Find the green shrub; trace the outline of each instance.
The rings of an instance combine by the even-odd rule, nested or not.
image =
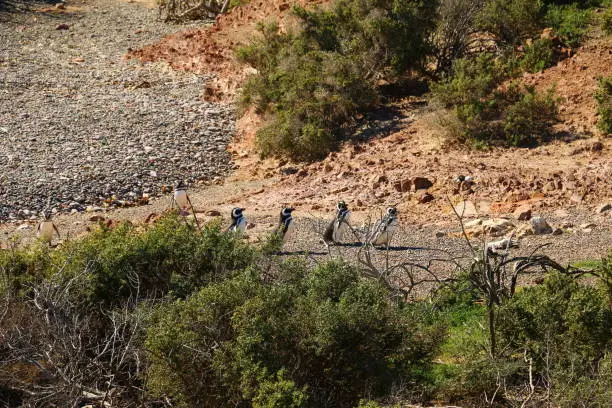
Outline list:
[[[525,52],[523,57],[520,62],[520,65],[523,70],[528,72],[535,73],[539,72],[553,65],[555,58],[552,40],[546,38],[533,41],[530,45],[525,46]]]
[[[416,314],[406,313],[388,297],[386,290],[376,282],[360,279],[353,269],[343,264],[334,263],[323,265],[309,271],[305,264],[295,262],[279,267],[277,278],[266,284],[259,282],[256,271],[206,287],[189,299],[161,307],[149,329],[146,344],[151,353],[152,368],[147,382],[152,393],[169,396],[185,406],[226,406],[228,401],[237,404],[250,402],[257,406],[327,406],[352,407],[365,395],[384,395],[395,381],[414,379],[413,371],[428,365],[441,337],[438,328],[428,329]]]
[[[601,27],[605,34],[609,35],[612,34],[612,7],[606,7],[604,11],[603,12],[601,19]]]
[[[598,105],[597,110],[599,117],[597,124],[597,126],[604,135],[612,134],[612,77],[602,77],[598,79],[598,88],[596,91],[594,96]]]
[[[516,45],[521,43],[521,41],[536,34],[541,25],[540,24],[541,15],[543,4],[541,0],[489,0],[485,5],[479,16],[479,22],[480,28],[494,34],[498,40],[505,44]]]
[[[553,400],[563,406],[574,406],[579,402],[588,406],[605,406],[605,396],[598,394],[598,390],[610,389],[612,376],[604,370],[609,366],[612,341],[612,312],[609,307],[606,292],[593,287],[580,284],[573,278],[559,274],[555,274],[548,277],[542,286],[527,288],[517,293],[513,299],[500,309],[498,327],[501,340],[505,345],[509,358],[513,358],[511,353],[526,353],[527,357],[533,361],[534,375],[545,379],[550,383]],[[569,394],[564,391],[568,386],[574,388]],[[580,387],[575,387],[577,383],[572,379],[580,379]]]
[[[262,155],[286,156],[295,160],[316,160],[322,158],[337,146],[343,137],[347,122],[359,112],[374,106],[379,101],[375,82],[382,78],[390,79],[408,69],[417,68],[423,63],[426,52],[426,37],[434,25],[433,16],[435,5],[427,2],[400,2],[393,0],[337,0],[329,11],[318,10],[310,11],[297,7],[293,11],[302,26],[297,32],[280,33],[277,24],[258,27],[262,38],[237,51],[238,59],[256,68],[258,72],[245,83],[241,99],[242,107],[254,106],[258,112],[269,114],[269,121],[257,134],[258,146]]]
[[[508,144],[514,146],[527,146],[537,144],[543,141],[550,133],[550,127],[557,118],[557,102],[552,88],[544,95],[537,94],[534,88],[527,88],[526,93],[522,94],[519,100],[508,107],[504,121],[504,133]]]
[[[557,106],[552,89],[543,96],[536,93],[534,89],[527,88],[523,89],[515,82],[501,87],[502,82],[516,73],[516,60],[496,58],[489,54],[482,54],[474,59],[461,59],[456,61],[452,74],[444,80],[431,86],[433,97],[447,109],[452,109],[462,126],[462,140],[466,141],[491,144],[502,144],[516,146],[525,146],[544,140],[552,123],[556,120]]]
[[[575,3],[570,5],[550,5],[547,9],[546,15],[544,21],[548,27],[552,27],[559,36],[563,42],[572,47],[580,46],[580,42],[586,31],[591,20],[591,10],[580,9]]]

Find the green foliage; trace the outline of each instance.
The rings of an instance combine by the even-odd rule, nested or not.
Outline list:
[[[563,42],[572,47],[580,46],[580,42],[585,33],[592,18],[592,14],[591,10],[580,9],[576,4],[558,6],[553,4],[548,7],[544,20],[547,26],[552,27],[559,36]]]
[[[295,6],[294,13],[301,23],[301,29],[294,33],[280,33],[277,24],[258,27],[262,38],[237,51],[238,58],[259,71],[245,83],[241,100],[242,106],[254,106],[258,112],[270,114],[270,121],[257,133],[257,142],[262,155],[287,156],[296,160],[318,160],[334,149],[344,136],[343,127],[355,114],[377,104],[378,94],[374,84],[379,78],[389,78],[408,69],[420,67],[426,52],[426,36],[433,26],[434,3],[426,2],[408,2],[396,0],[337,0],[329,11],[317,10],[309,11]]]
[[[597,126],[604,135],[612,134],[612,77],[601,77],[598,81],[598,88],[594,96],[598,105],[597,110],[599,118]]]
[[[541,95],[537,94],[534,88],[526,88],[526,92],[522,94],[519,100],[509,106],[506,111],[506,115],[504,121],[504,133],[508,144],[514,146],[527,146],[540,143],[550,135],[549,130],[551,126],[557,118],[557,100],[554,96],[554,89],[549,89],[545,95]]]
[[[612,6],[611,8],[609,4],[604,10],[601,19],[601,27],[605,34],[609,35],[612,34]]]
[[[181,217],[169,216],[143,231],[126,222],[114,229],[100,228],[82,240],[69,242],[58,250],[50,251],[43,246],[35,246],[22,250],[0,251],[0,265],[4,264],[8,278],[22,289],[26,282],[49,278],[68,280],[81,275],[85,276],[87,284],[80,288],[80,296],[86,299],[92,307],[97,308],[102,304],[108,307],[119,304],[128,297],[159,297],[170,291],[176,296],[185,296],[203,285],[223,279],[235,271],[245,268],[254,260],[255,252],[232,234],[224,234],[219,224],[206,225],[200,232],[185,224]]]
[[[555,59],[552,40],[545,38],[533,41],[530,45],[525,46],[525,52],[523,57],[520,62],[521,68],[525,71],[535,73],[539,72],[553,65]]]
[[[500,309],[498,326],[501,340],[509,352],[524,352],[533,362],[534,372],[551,383],[553,392],[552,398],[563,406],[572,406],[579,401],[589,406],[605,406],[605,401],[596,391],[604,385],[609,389],[612,376],[601,369],[609,366],[612,341],[612,312],[609,307],[606,293],[593,287],[580,284],[573,278],[559,274],[555,274],[548,277],[542,286],[527,288],[520,292]],[[581,388],[575,388],[569,395],[562,391],[573,384],[572,378],[581,378]]]
[[[455,62],[452,75],[431,87],[435,99],[448,109],[452,109],[463,128],[461,133],[462,139],[493,144],[498,143],[514,146],[526,146],[541,141],[547,136],[551,125],[556,120],[557,106],[553,91],[549,90],[544,96],[537,94],[533,88],[522,89],[514,82],[502,88],[501,83],[515,73],[516,60],[495,58],[490,54],[482,54],[474,59],[462,59]]]
[[[279,268],[279,277],[271,284],[262,284],[252,273],[209,286],[189,299],[161,307],[149,331],[146,344],[151,353],[153,367],[148,379],[149,388],[160,395],[169,395],[186,406],[226,406],[210,395],[226,395],[225,401],[250,401],[256,406],[353,406],[363,394],[381,395],[388,391],[394,380],[409,380],[414,367],[427,366],[437,345],[438,329],[422,328],[416,315],[403,313],[400,307],[389,300],[386,291],[377,283],[360,279],[353,269],[343,264],[329,263],[308,271],[304,264],[292,263]],[[191,369],[185,371],[186,363]]]
[[[520,44],[523,39],[533,36],[538,30],[540,26],[540,21],[543,5],[542,0],[489,0],[485,5],[479,16],[480,28],[494,34],[498,40],[505,44],[514,45]]]

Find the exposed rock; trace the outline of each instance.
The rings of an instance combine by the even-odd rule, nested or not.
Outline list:
[[[464,227],[467,229],[471,229],[482,224],[483,220],[478,218],[479,219],[477,219],[464,223]]]
[[[67,30],[71,27],[69,25],[65,23],[61,23],[54,28],[57,30]]]
[[[405,179],[403,180],[394,181],[393,186],[397,192],[409,192],[411,188],[413,182],[409,179]]]
[[[610,203],[606,203],[602,204],[597,207],[595,212],[599,214],[601,214],[606,212],[612,209],[612,204]]]
[[[513,214],[516,219],[519,220],[523,221],[528,220],[531,218],[532,214],[532,208],[530,204],[523,204],[516,209]]]
[[[205,212],[205,214],[206,216],[215,217],[221,216],[221,212],[217,210],[209,210]]]
[[[433,186],[433,183],[428,179],[424,177],[414,177],[411,181],[413,186],[415,190],[427,189]]]
[[[541,216],[531,217],[531,225],[533,229],[534,234],[537,235],[549,234],[553,232],[552,228],[545,219]]]
[[[445,236],[446,234],[445,232],[441,231],[436,231],[435,235],[437,239],[438,238],[441,238]]]
[[[596,227],[596,224],[587,222],[580,225],[579,228],[584,230],[588,229],[592,229],[592,228]]]
[[[471,201],[463,201],[453,206],[455,210],[459,216],[469,217],[478,215],[476,209],[474,205]]]
[[[526,237],[524,236],[534,235],[534,232],[532,227],[531,224],[524,224],[519,227],[516,231],[515,236],[520,239],[521,238]]]
[[[89,218],[90,223],[91,222],[94,222],[105,221],[105,217],[100,215],[96,215]]]
[[[417,201],[422,204],[430,202],[434,200],[434,196],[431,194],[423,190],[418,190],[417,195],[416,193]]]
[[[591,146],[591,151],[593,152],[597,152],[603,150],[603,143],[599,141],[595,141]]]
[[[485,232],[492,236],[500,236],[504,234],[509,230],[514,228],[514,224],[510,220],[504,219],[493,219],[489,220],[483,221],[482,226]]]
[[[284,175],[291,175],[296,173],[300,170],[296,167],[292,166],[287,166],[289,167],[282,168],[280,169],[280,173]]]
[[[564,233],[562,232],[564,232],[562,228],[557,227],[556,229],[555,227],[552,233],[554,235],[560,235]]]

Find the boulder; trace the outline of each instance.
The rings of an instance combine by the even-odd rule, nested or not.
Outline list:
[[[549,234],[553,232],[552,228],[549,224],[542,216],[531,217],[531,224],[534,234],[537,235]]]
[[[430,202],[434,200],[434,196],[431,194],[423,190],[418,190],[417,195],[416,193],[417,201],[422,204]]]

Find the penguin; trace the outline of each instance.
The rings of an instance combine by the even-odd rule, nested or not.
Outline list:
[[[175,204],[178,208],[178,213],[184,217],[189,215],[189,209],[191,209],[194,219],[196,225],[200,230],[200,228],[195,212],[194,208],[187,193],[187,185],[182,180],[178,180],[175,184],[171,205],[171,209],[173,209]]]
[[[330,223],[326,229],[324,233],[323,238],[326,243],[338,243],[341,241],[344,234],[350,227],[349,223],[351,214],[346,203],[342,201],[337,204],[336,214],[334,218]]]
[[[231,215],[232,223],[228,229],[229,231],[236,232],[244,232],[246,228],[247,224],[246,218],[243,214],[244,208],[237,207],[232,209]]]
[[[371,236],[370,243],[374,246],[389,246],[398,225],[397,213],[397,209],[393,207],[389,207],[386,214],[376,225]]]
[[[292,213],[295,209],[290,207],[286,207],[281,210],[280,214],[279,223],[277,230],[279,234],[282,238],[284,243],[289,239],[293,232],[294,226],[292,217]]]
[[[181,180],[176,182],[172,199],[171,208],[174,208],[175,203],[176,204],[182,216],[186,214],[183,214],[187,208],[191,207],[191,203],[189,198],[187,194],[187,185]]]
[[[53,223],[51,215],[51,211],[47,209],[43,213],[43,218],[39,224],[37,228],[37,235],[40,240],[45,243],[51,245],[52,240],[54,231],[57,235],[59,240],[61,237],[59,231],[55,224]]]

